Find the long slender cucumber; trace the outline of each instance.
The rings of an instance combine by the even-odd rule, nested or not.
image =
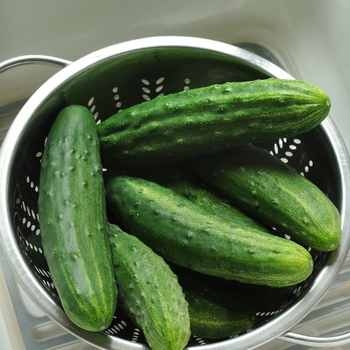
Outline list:
[[[274,78],[244,82],[232,82],[193,89],[159,97],[123,110],[97,125],[103,163],[106,168],[125,168],[147,166],[164,163],[172,163],[208,153],[212,153],[249,142],[261,142],[281,137],[290,137],[311,130],[327,117],[330,109],[330,100],[328,95],[317,86],[300,80],[285,80]]]

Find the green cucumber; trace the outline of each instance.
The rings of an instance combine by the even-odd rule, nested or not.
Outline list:
[[[161,185],[169,188],[193,202],[209,211],[214,215],[220,216],[229,220],[234,224],[242,227],[244,226],[250,229],[255,228],[261,231],[271,233],[270,229],[245,214],[239,209],[217,195],[215,192],[204,186],[198,180],[193,174],[179,166],[167,166],[169,167],[154,170],[144,171],[140,177],[156,182]]]
[[[153,350],[182,350],[187,344],[191,335],[188,305],[177,277],[163,259],[136,237],[126,233],[113,223],[109,225],[110,242],[119,294],[119,304],[134,323],[142,329],[147,342]]]
[[[250,142],[261,142],[281,137],[290,137],[311,130],[327,117],[330,107],[330,100],[328,95],[315,85],[300,80],[283,80],[272,78],[245,82],[233,82],[188,90],[156,98],[123,110],[97,125],[101,148],[101,155],[104,166],[108,168],[125,168],[147,166],[164,163],[173,163],[208,153],[212,153]]]
[[[64,310],[71,321],[83,329],[91,331],[102,331],[109,326],[113,318],[117,302],[117,291],[108,237],[106,213],[105,193],[99,148],[99,144],[94,117],[87,108],[76,105],[72,105],[63,109],[57,116],[50,130],[43,154],[41,165],[38,206],[40,225],[41,242],[52,280],[60,298]]]
[[[108,205],[126,231],[133,234],[170,262],[210,275],[227,279],[233,279],[248,283],[276,286],[283,286],[295,284],[304,280],[311,274],[313,267],[312,257],[303,247],[289,240],[254,229],[243,228],[237,225],[233,225],[229,220],[213,215],[208,211],[173,191],[154,182],[130,176],[116,176],[108,181],[106,185]]]
[[[192,333],[198,337],[213,339],[236,336],[252,328],[255,322],[255,311],[249,303],[236,293],[229,289],[222,279],[206,275],[201,274],[191,270],[177,266],[172,264],[171,267],[179,279],[179,282],[183,289],[188,304]]]
[[[271,227],[275,227],[302,244],[320,251],[331,251],[337,248],[340,242],[341,234],[341,220],[338,210],[328,197],[315,185],[309,180],[297,172],[294,168],[283,162],[262,148],[249,144],[212,156],[200,157],[188,163],[188,167],[208,186],[249,215],[263,222]]]

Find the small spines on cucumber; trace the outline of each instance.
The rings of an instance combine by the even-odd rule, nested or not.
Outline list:
[[[258,221],[245,214],[239,209],[219,196],[213,191],[206,187],[191,173],[179,165],[168,165],[170,166],[151,169],[146,169],[140,172],[134,170],[134,174],[138,174],[139,176],[148,180],[153,181],[172,190],[177,193],[184,196],[189,200],[209,211],[214,215],[223,217],[231,221],[233,225],[237,225],[241,227],[245,226],[250,229],[255,228],[261,231],[271,233],[271,230]]]
[[[281,161],[262,148],[250,144],[229,150],[213,156],[199,157],[188,163],[188,168],[207,185],[246,213],[270,226],[279,229],[282,233],[287,234],[300,243],[320,251],[331,251],[337,248],[340,242],[341,234],[341,220],[339,212],[333,203],[319,188],[289,165]]]
[[[128,108],[108,118],[97,126],[101,147],[101,153],[104,166],[108,168],[125,168],[145,166],[166,163],[173,163],[203,154],[216,152],[249,142],[261,142],[281,137],[290,137],[313,129],[327,116],[330,108],[329,96],[315,85],[297,80],[272,79],[229,83],[188,90],[156,98]]]
[[[40,221],[41,242],[52,280],[60,298],[64,310],[71,321],[82,328],[91,331],[101,331],[109,326],[113,318],[117,301],[117,293],[110,249],[107,233],[107,226],[105,200],[105,192],[99,146],[94,117],[86,107],[72,105],[63,109],[55,119],[48,136],[42,159],[40,176],[38,206]]]
[[[182,350],[188,343],[191,332],[188,305],[177,277],[163,259],[136,237],[123,232],[117,225],[109,224],[110,241],[119,293],[119,303],[126,313],[143,332],[146,340],[153,350]]]
[[[227,279],[233,279],[248,283],[276,286],[284,286],[296,284],[304,280],[311,274],[313,267],[312,257],[307,250],[292,241],[255,229],[250,229],[240,227],[223,218],[213,215],[208,211],[171,190],[153,182],[129,176],[117,176],[110,179],[106,186],[108,203],[111,210],[118,217],[121,224],[129,232],[135,235],[167,260],[179,265],[190,268],[199,272]]]

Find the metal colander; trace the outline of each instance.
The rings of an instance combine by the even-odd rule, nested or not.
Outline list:
[[[46,137],[56,115],[67,104],[81,104],[89,107],[98,122],[120,110],[160,95],[212,84],[272,77],[294,79],[279,67],[256,55],[238,47],[205,39],[186,37],[154,37],[131,41],[111,46],[88,55],[72,63],[53,60],[47,63],[66,66],[40,87],[22,108],[8,132],[1,148],[0,163],[0,219],[1,241],[8,260],[19,282],[28,294],[48,316],[74,335],[102,349],[147,349],[146,343],[141,330],[131,322],[118,307],[112,325],[104,332],[94,333],[81,330],[69,321],[62,309],[41,248],[37,205],[40,163]],[[349,224],[344,215],[349,207],[349,162],[346,146],[329,116],[322,124],[312,131],[293,138],[273,140],[261,145],[306,176],[328,195],[340,211],[342,220],[342,238],[340,246],[334,253],[323,253],[309,249],[314,258],[315,264],[314,272],[306,281],[282,294],[256,300],[256,326],[247,333],[229,339],[211,340],[192,336],[187,349],[249,349],[257,347],[277,337],[297,342],[298,336],[287,331],[305,316],[322,297],[335,279],[347,255],[350,242]]]

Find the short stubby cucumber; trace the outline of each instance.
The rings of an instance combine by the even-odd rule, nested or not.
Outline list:
[[[102,331],[109,326],[113,318],[117,303],[117,291],[108,236],[106,212],[105,193],[99,147],[95,121],[94,117],[87,108],[76,105],[71,105],[61,110],[55,119],[48,136],[41,163],[38,206],[40,225],[41,242],[52,280],[60,298],[64,310],[70,320],[81,328],[91,331]]]
[[[198,337],[213,339],[236,336],[252,328],[255,322],[255,311],[249,301],[244,300],[241,296],[229,289],[222,279],[206,275],[181,267],[172,264],[171,267],[179,279],[179,283],[183,288],[186,299],[189,305],[189,311],[192,333]]]
[[[104,166],[108,168],[125,168],[154,165],[164,163],[173,163],[203,154],[217,152],[235,146],[251,142],[261,142],[281,137],[290,137],[311,130],[327,117],[330,109],[330,100],[328,95],[317,86],[300,80],[286,80],[272,78],[243,82],[232,82],[187,90],[159,97],[125,109],[114,115],[97,125],[101,148],[101,155]]]
[[[311,273],[313,269],[313,260],[308,251],[299,245],[289,240],[254,229],[248,229],[232,224],[229,220],[213,215],[208,211],[171,190],[156,183],[139,178],[128,176],[117,176],[110,179],[106,185],[108,205],[126,231],[136,236],[168,261],[197,271],[206,274],[227,279],[233,279],[248,283],[276,286],[283,286],[296,284],[306,279]]]
[[[119,294],[119,304],[134,323],[142,329],[147,342],[153,350],[182,350],[187,344],[191,335],[188,305],[182,288],[179,284],[177,277],[163,259],[136,237],[124,232],[120,227],[114,224],[109,225],[110,242]]]
[[[252,217],[280,230],[302,244],[320,251],[331,251],[337,248],[340,242],[341,234],[341,220],[339,212],[333,203],[319,188],[289,165],[283,162],[262,148],[249,144],[212,156],[200,157],[188,163],[188,167],[208,186]]]

